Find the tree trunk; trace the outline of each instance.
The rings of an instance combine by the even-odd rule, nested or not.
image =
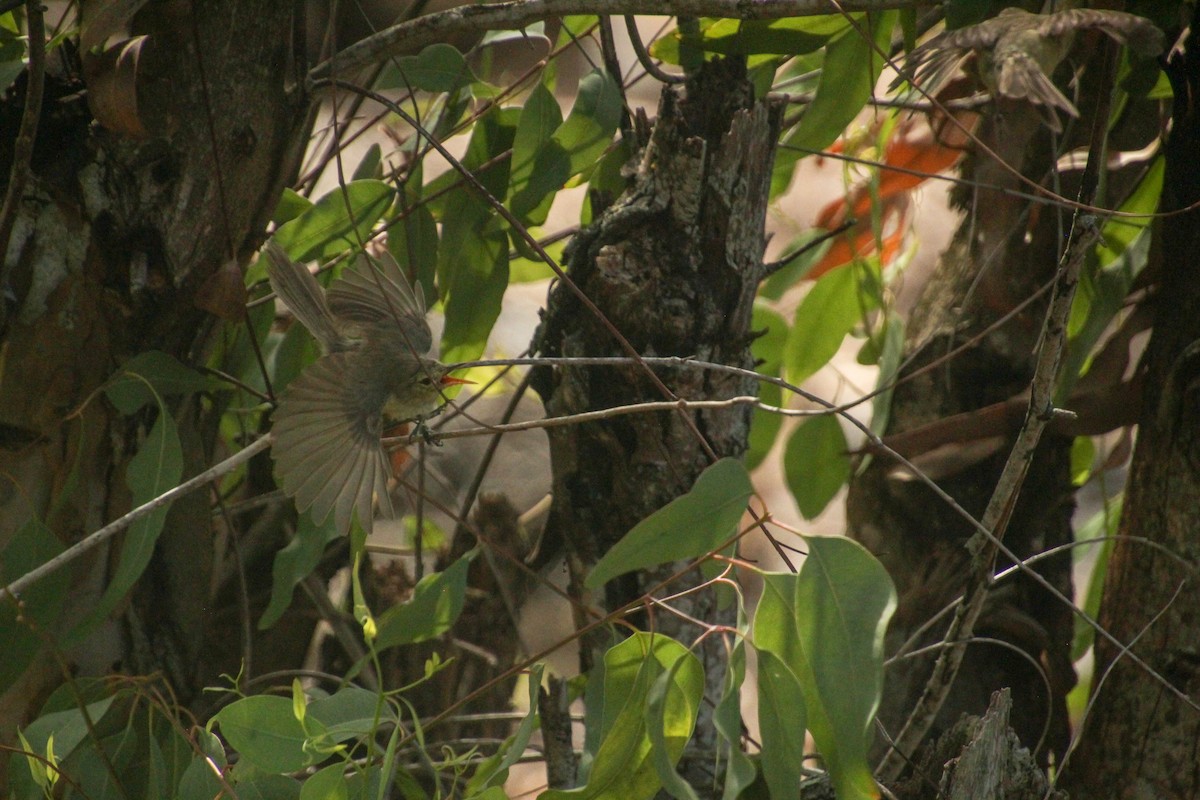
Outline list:
[[[305,66],[294,54],[292,5],[264,0],[168,0],[151,4],[132,23],[132,33],[145,35],[133,75],[84,53],[86,85],[74,67],[68,45],[51,52],[47,94],[27,183],[3,266],[9,305],[3,324],[4,375],[0,391],[0,473],[11,478],[0,495],[0,546],[31,520],[41,521],[64,546],[74,542],[130,509],[124,469],[153,418],[153,410],[123,418],[96,391],[123,362],[147,350],[162,350],[188,364],[202,364],[215,310],[245,316],[241,264],[257,247],[287,179],[297,170],[310,103],[293,85]],[[146,575],[120,620],[66,655],[70,667],[84,674],[161,672],[185,703],[197,691],[212,641],[215,599],[238,596],[210,585],[215,571],[228,566],[215,560],[208,498],[197,494],[173,507]],[[179,428],[186,478],[211,462],[220,412],[196,401],[169,406]],[[14,725],[24,721],[62,676],[45,653],[0,700],[0,739],[10,741]],[[120,551],[118,543],[70,566],[71,595],[57,630],[66,630],[96,603]],[[11,96],[0,117],[10,141],[26,97],[23,88]],[[231,625],[214,638],[238,641]],[[8,176],[12,157],[8,149],[0,173]],[[237,669],[238,652],[218,669]]]
[[[1108,564],[1099,623],[1178,691],[1200,702],[1200,614],[1200,591],[1193,568],[1200,560],[1200,361],[1200,282],[1196,278],[1196,254],[1200,244],[1200,215],[1194,210],[1160,220],[1162,271],[1153,331],[1144,360],[1146,375],[1143,409],[1120,524],[1121,539],[1115,543]],[[1200,714],[1104,638],[1097,636],[1091,711],[1082,728],[1079,747],[1066,766],[1064,783],[1073,797],[1153,798],[1178,799],[1200,797],[1200,771],[1195,752],[1200,736]],[[1200,203],[1200,174],[1195,157],[1200,150],[1200,122],[1193,101],[1200,89],[1200,45],[1194,31],[1168,66],[1176,97],[1175,113],[1166,151],[1167,160],[1161,213],[1170,213]],[[1157,544],[1184,561],[1168,558],[1134,540],[1143,538]]]
[[[637,173],[629,189],[571,244],[567,257],[571,278],[640,355],[676,355],[750,368],[752,302],[762,273],[765,212],[779,117],[777,110],[756,101],[742,65],[732,60],[707,64],[686,86],[664,89],[655,127],[637,158]],[[546,537],[565,544],[574,597],[587,601],[581,584],[591,566],[639,521],[689,489],[714,457],[741,456],[747,445],[749,409],[628,415],[596,423],[549,429],[553,475],[553,500]],[[552,417],[665,398],[640,367],[565,367],[538,374],[535,385]],[[534,347],[545,356],[626,356],[615,337],[565,285],[555,287]],[[756,386],[742,378],[696,370],[655,369],[656,375],[676,397],[701,401],[756,393]],[[695,788],[713,787],[715,733],[704,705],[694,744],[700,754],[683,767],[683,775]],[[681,567],[677,564],[611,581],[600,604],[612,611],[636,599]],[[714,590],[672,601],[687,614],[710,624],[732,624],[736,608],[718,609]],[[717,637],[709,637],[699,653],[707,672],[708,694],[714,701],[724,679],[725,651]],[[665,611],[654,611],[653,628],[687,644],[704,631]],[[694,570],[670,586],[674,593],[704,580]],[[584,646],[585,665],[604,645],[596,638]]]

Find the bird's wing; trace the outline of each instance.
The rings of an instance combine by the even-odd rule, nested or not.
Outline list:
[[[337,317],[366,326],[393,323],[399,325],[412,350],[418,355],[428,352],[432,345],[432,336],[425,318],[426,309],[422,290],[419,285],[414,291],[394,259],[386,252],[378,258],[360,254],[328,291],[329,306]]]
[[[294,498],[298,509],[303,512],[311,508],[314,520],[321,524],[333,510],[337,532],[344,535],[349,531],[353,512],[357,512],[360,524],[370,533],[373,518],[372,499],[378,499],[382,513],[391,516],[391,504],[387,489],[389,461],[380,441],[382,425],[379,410],[364,410],[362,398],[354,396],[348,376],[349,363],[355,353],[334,353],[321,358],[294,379],[284,392],[274,415],[274,443],[272,451],[283,492]]]
[[[1038,29],[1043,36],[1060,36],[1072,31],[1087,29],[1100,30],[1116,41],[1127,46],[1142,55],[1155,56],[1163,52],[1164,38],[1162,31],[1145,18],[1125,12],[1093,9],[1071,9],[1046,16]]]
[[[324,291],[304,265],[291,261],[284,250],[272,240],[263,247],[267,257],[266,265],[269,281],[277,296],[282,299],[295,316],[313,335],[327,351],[339,349],[343,338],[326,299]]]
[[[906,63],[915,83],[921,86],[930,95],[936,94],[969,54],[969,51],[956,47],[938,48],[930,47],[934,42],[932,41],[914,50],[906,59]],[[895,91],[903,81],[905,76],[898,76],[890,88]]]
[[[976,24],[938,34],[912,50],[906,57],[905,62],[910,73],[928,94],[936,94],[953,73],[974,50],[987,50],[994,46],[1005,29],[1006,21],[998,18],[993,18]],[[902,75],[891,84],[891,90],[896,90],[903,81]]]
[[[1055,132],[1061,132],[1062,128],[1054,109],[1059,109],[1071,116],[1079,117],[1078,110],[1045,73],[1034,57],[1022,52],[1007,53],[1005,62],[997,64],[997,92],[1001,97],[1028,102],[1038,107],[1046,125]]]

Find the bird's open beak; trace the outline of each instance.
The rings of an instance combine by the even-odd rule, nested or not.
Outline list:
[[[446,375],[441,378],[441,385],[446,386],[465,384],[475,384],[476,382],[472,380],[453,377]]]

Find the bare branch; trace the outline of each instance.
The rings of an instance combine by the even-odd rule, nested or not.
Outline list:
[[[309,74],[310,80],[316,81],[349,74],[394,56],[415,52],[428,45],[460,33],[520,29],[544,19],[580,14],[682,16],[748,19],[770,19],[831,13],[827,0],[633,0],[517,0],[510,2],[463,6],[427,15],[392,26],[364,39],[314,67]],[[910,0],[851,0],[838,4],[843,11],[872,11],[911,6]]]

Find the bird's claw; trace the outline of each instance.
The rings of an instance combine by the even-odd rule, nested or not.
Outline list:
[[[425,424],[425,416],[414,421],[414,429],[410,437],[413,440],[420,438],[426,445],[438,447],[442,446],[442,441],[436,437],[435,433]],[[429,416],[436,416],[435,413]]]

